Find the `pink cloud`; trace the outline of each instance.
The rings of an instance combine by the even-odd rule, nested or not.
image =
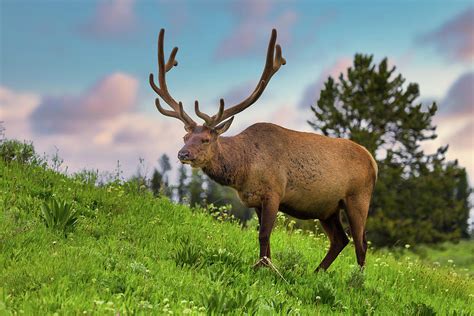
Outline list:
[[[252,93],[256,86],[256,80],[254,81],[248,81],[239,85],[235,86],[225,93],[223,97],[227,108],[238,103],[242,101],[246,98]],[[217,110],[218,106],[218,100],[216,100],[215,106],[215,110]],[[263,98],[263,96],[260,97]]]
[[[115,36],[130,32],[136,27],[136,19],[134,9],[135,0],[102,0],[98,5],[94,14],[81,28],[84,33],[97,37],[111,36]]]
[[[449,89],[446,96],[440,104],[440,114],[457,114],[474,116],[474,70],[463,74],[455,81]]]
[[[135,173],[139,156],[153,166],[157,158],[164,153],[168,154],[173,162],[178,163],[176,154],[182,144],[182,137],[185,133],[182,123],[177,120],[166,118],[157,112],[152,115],[135,111],[136,95],[136,80],[128,75],[116,73],[99,80],[94,86],[80,96],[69,96],[56,97],[60,100],[74,100],[71,104],[62,104],[63,108],[49,108],[45,111],[45,98],[33,93],[13,90],[0,85],[0,121],[4,122],[7,138],[33,141],[37,152],[53,155],[57,148],[69,172],[79,171],[85,168],[103,171],[113,171],[119,159],[125,178]],[[55,125],[54,132],[44,133],[41,129],[38,133],[38,128]],[[70,131],[71,126],[66,126],[69,122],[75,129]],[[78,106],[83,112],[73,107]]]
[[[306,121],[308,118],[308,113],[297,108],[293,106],[287,105],[282,105],[270,114],[269,118],[269,122],[291,129],[302,131],[310,131],[311,129],[309,125],[308,125]]]
[[[466,168],[471,186],[474,182],[474,153],[473,149],[474,143],[474,117],[472,116],[459,114],[455,115],[445,115],[442,114],[435,116],[434,122],[437,127],[437,132],[438,136],[435,140],[427,142],[423,144],[423,149],[429,152],[433,152],[441,146],[448,144],[449,148],[446,154],[447,160],[458,160],[460,165]]]
[[[44,97],[41,103],[33,112],[31,116],[32,125],[35,131],[41,134],[62,133],[73,133],[92,128],[102,120],[110,119],[134,108],[136,104],[138,84],[136,79],[128,75],[120,73],[115,73],[100,80],[91,88],[78,96],[54,96]]]
[[[11,138],[15,137],[21,140],[26,140],[29,136],[29,129],[28,118],[41,101],[41,97],[35,94],[15,91],[3,86],[0,86],[0,121],[2,121],[3,125],[6,129],[5,134],[7,138]]]
[[[84,168],[93,169],[98,169],[102,171],[110,171],[114,169],[119,159],[125,177],[129,177],[136,171],[139,158],[144,158],[150,172],[161,154],[166,154],[170,157],[175,169],[178,164],[177,153],[182,145],[182,137],[185,133],[182,123],[177,120],[164,117],[157,112],[155,115],[135,112],[127,112],[118,116],[102,121],[94,132],[90,134],[84,131],[73,134],[46,135],[34,141],[40,149],[45,148],[52,152],[52,144],[60,148],[60,155],[65,161],[71,171],[76,171]]]
[[[271,29],[276,28],[279,33],[278,41],[283,47],[291,41],[291,30],[297,20],[297,13],[291,10],[287,10],[274,17],[271,16],[271,4],[269,0],[259,1],[244,0],[232,3],[231,11],[237,21],[230,35],[223,40],[218,46],[215,55],[217,59],[223,59],[244,56],[256,53],[263,49],[267,45]]]
[[[452,84],[443,100],[439,103],[440,110],[435,120],[437,127],[438,138],[433,142],[438,146],[449,144],[449,149],[446,156],[451,160],[458,159],[461,166],[466,167],[471,185],[474,183],[474,94],[473,90],[474,84],[474,72],[471,71],[463,74]]]
[[[329,76],[336,78],[341,74],[339,73],[345,73],[348,67],[352,66],[352,60],[349,58],[342,58],[337,60],[334,64],[327,68],[322,71],[318,78],[305,89],[303,96],[299,104],[299,107],[304,108],[308,108],[312,105],[314,105],[319,98],[320,92],[323,88],[324,84],[327,80]]]
[[[445,55],[450,60],[466,62],[472,62],[474,59],[474,7],[470,7],[442,25],[437,29],[418,38],[421,43],[428,44],[433,44],[441,54]]]
[[[40,98],[38,95],[31,93],[25,93],[14,91],[3,86],[0,86],[0,119],[6,121],[23,119],[29,116],[36,106],[38,105]]]
[[[177,153],[181,146],[182,137],[185,132],[181,123],[175,120],[161,118],[159,113],[154,117],[141,113],[127,113],[102,122],[90,130],[82,130],[72,134],[53,134],[45,135],[31,134],[27,139],[32,140],[38,153],[45,152],[51,156],[58,147],[60,157],[64,159],[64,165],[68,167],[68,172],[75,172],[84,169],[97,169],[101,171],[113,171],[116,167],[117,161],[120,161],[121,169],[124,173],[124,177],[127,178],[134,174],[137,168],[139,158],[143,158],[151,171],[157,160],[162,154],[166,153],[174,164],[178,165]]]
[[[474,119],[469,122],[453,136],[451,138],[451,146],[457,148],[466,148],[471,149],[471,163],[474,166],[472,159],[474,159],[474,152],[473,154],[472,150],[474,147]]]

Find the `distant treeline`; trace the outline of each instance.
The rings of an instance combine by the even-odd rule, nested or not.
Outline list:
[[[196,206],[206,207],[211,204],[217,207],[224,206],[229,206],[231,214],[236,218],[244,225],[254,215],[253,210],[244,206],[240,201],[235,190],[231,188],[223,186],[215,182],[208,177],[200,170],[191,168],[185,165],[180,165],[178,172],[178,180],[176,185],[170,185],[169,174],[172,169],[169,158],[165,153],[158,159],[158,166],[153,171],[149,180],[139,172],[128,181],[136,181],[147,188],[152,191],[155,196],[166,196],[180,203],[187,204],[193,207]]]

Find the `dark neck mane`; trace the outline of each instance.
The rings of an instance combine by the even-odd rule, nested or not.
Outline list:
[[[245,178],[245,154],[241,146],[241,142],[236,141],[235,137],[220,137],[215,145],[216,147],[214,156],[202,170],[213,180],[222,185],[230,186],[236,188],[238,188]]]

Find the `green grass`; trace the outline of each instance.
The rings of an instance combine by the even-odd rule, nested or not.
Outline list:
[[[79,177],[69,177],[38,167],[0,163],[0,314],[99,314],[220,314],[224,313],[269,315],[278,314],[326,315],[330,313],[353,315],[435,315],[474,315],[474,284],[473,277],[450,266],[434,266],[408,255],[397,257],[387,252],[369,252],[364,273],[357,271],[353,245],[346,248],[326,273],[313,273],[328,247],[327,239],[320,235],[303,234],[298,230],[290,232],[280,225],[271,236],[274,262],[289,284],[269,269],[252,270],[252,264],[256,261],[258,245],[255,221],[246,230],[231,222],[220,222],[201,210],[192,210],[164,199],[156,199],[132,186],[112,184],[99,188]],[[78,219],[74,226],[65,236],[64,231],[46,227],[41,208],[52,197],[71,204]]]
[[[434,266],[443,266],[452,267],[462,272],[468,273],[474,277],[474,240],[463,240],[458,243],[445,243],[431,247],[423,246],[417,247],[415,254],[425,262]]]

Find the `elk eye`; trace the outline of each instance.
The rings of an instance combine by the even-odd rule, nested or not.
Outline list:
[[[211,141],[208,139],[202,139],[202,143],[208,143]]]

